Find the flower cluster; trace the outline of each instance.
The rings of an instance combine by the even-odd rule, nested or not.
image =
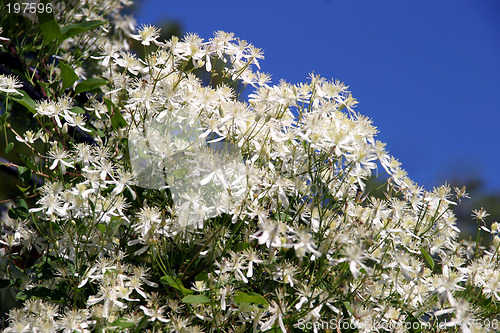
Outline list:
[[[0,279],[11,281],[8,287],[24,303],[11,306],[6,332],[86,332],[102,330],[192,332],[292,331],[305,326],[316,332],[325,321],[347,322],[361,332],[373,332],[372,322],[401,331],[413,322],[437,331],[440,324],[470,332],[479,319],[496,318],[500,297],[498,239],[488,248],[461,242],[451,207],[466,195],[465,190],[443,186],[428,192],[410,180],[398,161],[387,152],[370,120],[353,109],[357,103],[343,83],[311,75],[308,82],[294,85],[283,81],[273,85],[268,74],[260,72],[261,50],[229,33],[220,31],[207,41],[194,34],[159,42],[159,29],[146,24],[133,34],[130,19],[122,19],[114,2],[106,1],[107,15],[84,3],[71,9],[77,24],[85,17],[112,20],[105,25],[82,24],[82,33],[62,42],[59,49],[68,63],[77,62],[66,50],[78,41],[93,41],[83,45],[86,61],[71,66],[51,64],[46,86],[53,91],[35,103],[23,94],[20,104],[33,113],[38,129],[12,133],[33,154],[18,171],[25,186],[22,200],[13,201],[1,218]],[[143,59],[129,51],[125,36],[138,40],[150,50]],[[13,77],[0,77],[0,91],[8,95],[22,88]],[[383,195],[372,189],[371,184],[378,181],[386,186]],[[497,225],[482,228],[497,238]],[[253,89],[246,100],[241,99],[241,89]],[[379,166],[387,174],[377,179]],[[481,224],[487,213],[477,212]],[[44,185],[36,185],[35,175]]]

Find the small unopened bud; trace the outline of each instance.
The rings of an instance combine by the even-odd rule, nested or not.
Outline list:
[[[50,134],[46,132],[47,133],[44,133],[41,137],[41,139],[43,143],[47,143],[48,142],[50,138]]]
[[[491,226],[491,232],[493,233],[497,232],[498,228],[498,222],[493,222]]]
[[[499,238],[496,234],[493,239],[493,243],[496,249],[497,248],[498,248],[500,244],[500,236]]]
[[[62,134],[67,134],[68,132],[68,127],[67,123],[63,123],[65,124],[62,126]]]

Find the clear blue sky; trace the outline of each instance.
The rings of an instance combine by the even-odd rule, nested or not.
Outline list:
[[[380,132],[378,138],[387,143],[387,149],[400,160],[412,179],[430,189],[459,174],[463,178],[483,177],[489,190],[500,191],[500,0],[256,0],[248,1],[232,0],[186,0],[182,1],[136,0],[140,10],[136,13],[139,24],[177,21],[185,32],[194,32],[208,40],[216,30],[228,31],[264,50],[265,60],[261,62],[262,70],[272,74],[274,84],[281,79],[294,83],[306,81],[310,72],[345,82],[359,102],[357,111],[370,117]]]

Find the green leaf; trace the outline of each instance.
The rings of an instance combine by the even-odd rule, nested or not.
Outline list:
[[[194,291],[192,290],[186,289],[183,285],[181,280],[175,277],[173,277],[169,275],[166,275],[162,277],[161,276],[160,281],[164,284],[166,284],[178,290],[184,295],[189,295],[194,293]]]
[[[99,230],[102,234],[105,234],[106,232],[106,225],[102,223],[98,223],[97,226]]]
[[[96,131],[99,137],[103,138],[105,135],[105,134],[102,130],[98,129],[96,129]]]
[[[429,264],[430,267],[433,271],[435,264],[435,263],[433,259],[424,248],[420,248],[420,250],[422,254],[426,260]]]
[[[135,327],[135,323],[133,323],[124,318],[119,318],[111,323],[110,325],[111,327],[130,328]]]
[[[32,186],[22,187],[18,185],[15,186],[23,193],[24,193]]]
[[[89,30],[91,30],[108,23],[105,21],[93,20],[72,24],[70,24],[61,28],[61,41],[63,41],[69,38],[73,37]]]
[[[233,247],[233,251],[236,252],[240,252],[245,250],[250,247],[250,244],[247,242],[242,242],[235,244]]]
[[[233,299],[235,303],[240,304],[249,304],[256,305],[263,308],[268,308],[269,304],[265,298],[261,295],[253,292],[247,293],[243,293],[245,292],[237,291]]]
[[[23,207],[27,209],[29,208],[27,203],[26,200],[25,200],[21,198],[22,199],[19,199],[17,200],[17,204],[19,207]]]
[[[25,165],[31,170],[36,170],[36,166],[32,159],[29,157],[23,154],[19,153],[18,155]]]
[[[140,332],[147,326],[148,322],[148,317],[144,316],[136,327],[133,333],[138,333]]]
[[[347,301],[344,301],[343,303],[347,310],[350,314],[354,314],[355,312]]]
[[[89,205],[91,209],[91,212],[94,213],[95,211],[95,205],[93,200],[88,200]]]
[[[92,78],[91,78],[77,84],[76,88],[75,89],[75,94],[77,95],[83,92],[91,91],[95,90],[104,85],[108,82],[106,79]]]
[[[12,95],[12,99],[14,100],[18,103],[24,106],[31,112],[35,115],[35,109],[37,105],[26,92],[22,90],[17,90],[23,95],[21,96],[16,94]]]
[[[71,67],[67,65],[63,62],[59,62],[59,66],[61,70],[63,85],[63,90],[67,89],[67,88],[72,86],[74,82],[76,82],[79,78],[78,76]]]
[[[26,185],[30,183],[32,174],[30,169],[27,167],[23,166],[19,166],[17,169],[18,171],[18,175],[20,180],[22,181],[23,185]]]
[[[57,22],[53,19],[40,25],[44,41],[47,44],[61,37],[61,29]]]
[[[70,110],[73,112],[79,114],[84,114],[85,112],[82,108],[78,107],[74,107]]]
[[[37,12],[39,13],[37,14],[38,18],[38,22],[39,24],[43,24],[48,22],[54,20],[54,15],[53,11],[42,10]],[[39,2],[42,3],[45,5],[46,5],[50,2],[49,1],[43,0]]]
[[[147,153],[139,147],[135,148],[137,149],[136,152],[138,153],[140,157],[144,159],[148,159],[153,158],[153,155]],[[147,167],[152,170],[152,169],[151,167]],[[149,170],[145,170],[146,172]]]
[[[14,142],[10,142],[6,147],[5,150],[5,154],[8,155],[9,155],[9,154],[12,150],[14,147]]]
[[[109,99],[105,98],[103,98],[104,101],[110,115],[111,115],[113,110],[117,108],[115,104]]]
[[[21,300],[34,299],[40,299],[50,301],[60,302],[64,300],[64,294],[60,291],[56,290],[52,290],[45,287],[36,287],[31,289],[21,291],[17,294],[17,298]]]
[[[188,171],[189,170],[185,167],[178,169],[173,172],[172,175],[177,179],[183,179],[187,173]]]
[[[202,272],[198,273],[195,277],[195,280],[198,281],[208,281],[208,273],[206,272]]]
[[[186,295],[182,300],[183,303],[190,304],[205,304],[210,302],[210,299],[207,297],[203,295]]]
[[[283,222],[290,221],[293,219],[288,214],[281,212],[278,213],[274,215],[277,220]]]
[[[37,276],[38,280],[42,281],[43,280],[50,280],[54,279],[56,272],[53,267],[55,263],[59,261],[61,263],[63,262],[61,259],[57,259],[49,256],[48,259],[46,256],[46,261],[41,262],[40,265],[37,270],[38,272]],[[71,261],[67,260],[68,261],[64,261],[64,265],[68,266]]]
[[[115,131],[119,128],[123,128],[127,126],[127,123],[123,117],[123,115],[117,110],[111,119],[113,131],[114,129]]]
[[[9,217],[10,217],[13,219],[25,219],[30,215],[29,210],[23,207],[11,207],[8,212]]]

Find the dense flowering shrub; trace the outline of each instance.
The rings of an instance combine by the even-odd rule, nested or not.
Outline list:
[[[386,152],[371,121],[354,110],[356,102],[344,84],[312,75],[307,83],[293,85],[283,81],[271,86],[270,75],[260,72],[261,50],[227,32],[218,31],[207,42],[195,34],[160,42],[158,28],[145,25],[136,30],[133,19],[120,13],[129,2],[87,0],[74,5],[54,4],[51,12],[9,14],[2,4],[2,54],[17,61],[1,64],[0,88],[6,158],[20,145],[19,162],[3,162],[18,174],[20,195],[8,202],[1,218],[0,278],[7,332],[165,331],[170,332],[414,331],[460,330],[464,332],[496,331],[500,285],[497,225],[488,230],[484,225],[485,211],[476,211],[479,226],[496,237],[489,248],[461,241],[450,206],[467,196],[464,189],[438,188],[428,192],[410,180],[398,161]],[[385,171],[384,196],[376,196],[366,185],[380,169]],[[140,41],[147,53],[142,60],[129,50],[129,37]],[[12,119],[14,112],[29,117],[19,130]]]

